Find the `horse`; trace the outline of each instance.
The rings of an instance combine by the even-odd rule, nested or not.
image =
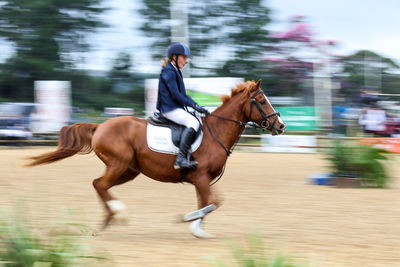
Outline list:
[[[176,155],[155,152],[147,147],[146,136],[147,120],[130,116],[122,116],[109,119],[100,124],[90,123],[78,123],[62,127],[59,133],[58,147],[55,151],[32,157],[29,166],[51,163],[78,154],[86,154],[93,151],[106,166],[104,175],[93,180],[93,185],[104,205],[106,213],[102,228],[103,231],[115,216],[126,212],[126,205],[108,192],[111,187],[125,183],[134,179],[141,173],[148,177],[161,182],[182,183],[182,172],[173,168]],[[190,229],[193,235],[200,238],[212,236],[202,228],[202,223],[205,216],[216,209],[219,204],[216,200],[211,201],[211,181],[222,173],[226,162],[232,149],[249,121],[269,131],[274,135],[278,135],[284,132],[286,125],[272,106],[261,88],[261,80],[240,83],[231,90],[231,95],[221,96],[222,104],[211,113],[201,117],[203,128],[203,139],[200,145],[193,155],[198,163],[197,168],[186,171],[186,181],[195,186],[198,204],[198,210],[188,213],[183,217],[183,221],[191,222]]]

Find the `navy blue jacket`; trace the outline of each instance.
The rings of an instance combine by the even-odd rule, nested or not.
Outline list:
[[[182,76],[182,73],[178,70],[169,62],[162,70],[159,79],[158,94],[157,105],[157,109],[162,113],[163,113],[179,108],[184,108],[187,106],[194,107],[196,104],[186,93],[185,87]]]

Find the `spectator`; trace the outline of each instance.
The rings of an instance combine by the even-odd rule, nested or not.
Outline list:
[[[377,91],[369,90],[362,90],[360,96],[361,102],[365,105],[371,106],[372,105],[376,105],[378,100],[379,100],[379,96]]]
[[[364,109],[362,113],[359,118],[359,124],[363,126],[364,130],[364,132],[369,133],[377,134],[380,135],[385,134],[386,128],[386,115],[385,111],[379,108],[379,107],[375,105]]]

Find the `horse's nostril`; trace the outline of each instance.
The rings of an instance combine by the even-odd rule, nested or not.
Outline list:
[[[281,131],[284,127],[285,129],[285,124],[281,124],[280,127]]]

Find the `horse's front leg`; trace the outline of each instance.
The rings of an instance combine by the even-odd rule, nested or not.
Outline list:
[[[211,189],[209,184],[210,182],[210,176],[204,175],[196,178],[193,182],[195,186],[198,200],[198,210],[188,213],[184,217],[184,221],[192,221],[191,226],[190,224],[190,229],[193,235],[199,238],[209,238],[214,237],[205,231],[202,226],[203,221],[206,215],[215,210],[218,206],[214,203],[210,203]]]

